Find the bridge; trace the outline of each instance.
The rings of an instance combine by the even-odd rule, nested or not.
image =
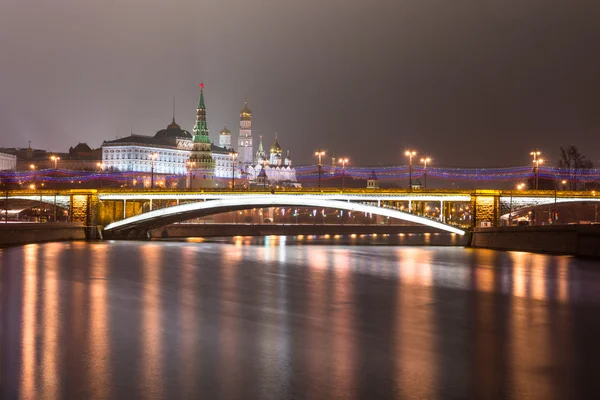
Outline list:
[[[463,235],[466,228],[474,227],[484,221],[495,227],[512,212],[535,206],[574,202],[600,202],[596,192],[554,191],[447,190],[407,189],[318,189],[281,190],[274,193],[258,190],[249,191],[213,190],[135,190],[129,189],[83,190],[7,191],[2,199],[4,203],[14,200],[40,202],[68,209],[72,221],[83,223],[90,228],[101,227],[103,231],[116,237],[139,237],[154,228],[199,217],[232,211],[274,207],[310,207],[343,210],[347,212],[366,213],[427,226],[434,229]],[[462,205],[469,210],[469,219],[462,222],[460,227],[450,219],[451,211],[455,205]],[[439,211],[435,217],[420,215],[415,215],[424,204],[436,203]]]

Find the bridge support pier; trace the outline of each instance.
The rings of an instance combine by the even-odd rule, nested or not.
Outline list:
[[[498,224],[500,207],[500,191],[492,190],[479,190],[475,193],[471,195],[471,225],[473,228],[477,227],[483,223],[488,223],[492,226],[497,226]]]

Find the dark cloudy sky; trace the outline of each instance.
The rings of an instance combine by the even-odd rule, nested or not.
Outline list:
[[[537,146],[553,158],[560,144],[576,143],[591,158],[600,160],[600,4],[597,0],[300,0],[128,0],[106,1],[76,0],[1,0],[0,5],[0,146],[25,147],[30,139],[35,147],[61,151],[81,141],[97,147],[102,141],[129,134],[131,124],[135,133],[152,134],[170,123],[173,94],[177,100],[176,120],[186,129],[192,130],[199,82],[204,81],[209,127],[214,141],[225,120],[237,139],[238,114],[246,97],[254,114],[253,133],[264,135],[269,146],[278,131],[281,145],[290,149],[296,164],[313,162],[312,152],[320,146],[355,163],[401,163],[407,145],[432,156],[438,165],[496,166],[529,163],[528,151]]]

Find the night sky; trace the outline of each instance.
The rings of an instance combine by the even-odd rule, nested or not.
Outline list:
[[[2,0],[0,7],[0,102],[1,147],[26,147],[29,139],[34,147],[62,152],[82,141],[98,148],[102,141],[133,133],[152,134],[168,125],[172,116],[172,97],[176,96],[176,120],[184,129],[193,129],[199,82],[204,82],[208,124],[214,141],[225,121],[237,140],[239,113],[245,98],[253,112],[253,133],[256,143],[262,134],[269,148],[277,131],[282,148],[289,149],[296,164],[314,163],[313,151],[319,147],[350,158],[352,164],[405,164],[404,150],[410,146],[431,156],[437,166],[497,166],[530,164],[529,150],[539,147],[554,165],[559,145],[573,143],[589,158],[600,161],[600,5],[599,1],[497,0],[311,0],[297,1],[275,0],[122,0],[113,2],[72,0]]]

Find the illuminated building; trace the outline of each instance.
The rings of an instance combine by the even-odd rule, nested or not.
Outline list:
[[[250,165],[246,167],[246,171],[248,178],[253,185],[260,186],[264,184],[264,174],[269,184],[290,187],[300,187],[301,185],[297,180],[295,168],[292,167],[292,161],[288,150],[284,159],[282,159],[282,149],[280,145],[276,134],[274,142],[270,149],[269,159],[267,159],[263,146],[262,140],[262,136],[260,136],[259,148],[256,154],[256,162],[254,166]]]
[[[0,170],[10,170],[15,171],[16,169],[17,158],[16,155],[8,154],[4,153],[0,153]]]
[[[192,133],[183,129],[176,123],[174,118],[167,128],[159,131],[153,136],[133,134],[126,137],[110,141],[105,141],[102,145],[102,166],[105,171],[126,171],[178,175],[185,175],[192,181],[187,183],[191,187],[211,187],[215,184],[212,178],[230,178],[233,170],[230,153],[231,134],[225,127],[219,134],[219,147],[211,143],[206,118],[206,109],[203,92],[202,84],[197,109],[196,122]],[[236,167],[236,177],[239,177],[239,169]]]
[[[238,140],[238,150],[240,163],[244,166],[250,165],[254,162],[253,145],[251,132],[252,126],[252,113],[245,101],[244,108],[240,112],[240,128]]]

